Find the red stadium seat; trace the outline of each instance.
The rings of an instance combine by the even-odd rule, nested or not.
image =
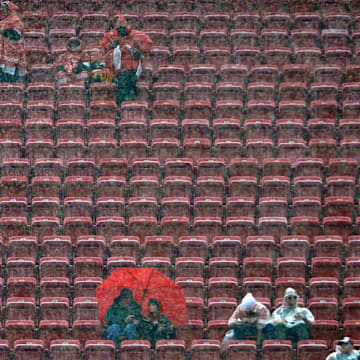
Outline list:
[[[102,278],[98,278],[86,277],[84,278],[78,278],[74,279],[74,297],[92,297],[96,296],[96,288],[101,284],[102,280]]]
[[[272,298],[272,283],[271,278],[265,277],[244,277],[242,283],[242,293],[244,297],[248,292],[252,293],[256,298]]]
[[[162,199],[161,206],[161,210],[162,216],[169,217],[189,217],[190,215],[190,202],[188,198],[180,197],[165,197]]]
[[[111,360],[115,358],[115,346],[113,342],[109,340],[88,340],[90,341],[86,341],[84,349],[85,351],[85,356],[86,358],[96,360],[96,359]]]
[[[147,257],[159,257],[163,256],[165,257],[172,258],[174,245],[173,238],[170,236],[148,236],[145,238],[144,249],[144,255]]]
[[[55,340],[51,341],[49,353],[50,353],[50,358],[54,360],[61,360],[61,358],[65,356],[72,360],[80,360],[81,353],[80,348],[80,343],[76,340],[71,340],[67,339],[65,340]]]
[[[69,310],[69,299],[62,297],[42,297],[40,300],[40,320],[54,320],[52,321],[60,320],[64,320],[68,321],[70,313]]]
[[[16,341],[26,339],[34,339],[35,329],[34,322],[30,320],[7,320],[5,323],[5,335],[8,341],[10,349],[14,349]]]
[[[134,236],[113,236],[110,243],[110,252],[111,256],[122,257],[120,256],[125,256],[137,258],[139,254],[140,239],[138,237]]]
[[[77,320],[73,322],[73,337],[78,340],[79,340],[82,347],[84,347],[87,340],[97,340],[101,338],[101,333],[102,329],[101,324],[99,320]]]
[[[35,278],[23,277],[12,277],[14,278],[9,277],[6,284],[7,288],[7,295],[9,298],[12,297],[25,297],[34,298],[36,295],[36,288],[37,282]],[[2,279],[1,281],[1,285],[4,285]]]
[[[180,257],[176,258],[175,267],[175,278],[184,277],[195,277],[204,278],[205,262],[203,258],[197,257],[187,257],[183,258]]]
[[[158,209],[157,202],[155,198],[149,197],[131,197],[133,198],[129,198],[128,207],[129,216],[142,216],[157,217]]]

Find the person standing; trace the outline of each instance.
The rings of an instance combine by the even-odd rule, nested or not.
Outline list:
[[[1,16],[0,29],[1,36],[0,39],[0,82],[20,82],[26,73],[26,56],[23,38],[23,34],[24,26],[18,15],[19,8],[16,5],[9,1],[4,1],[0,3]]]
[[[152,41],[145,33],[133,29],[128,25],[126,20],[121,13],[118,18],[114,29],[107,33],[101,41],[100,46],[104,54],[105,68],[109,69],[114,75],[114,81],[117,85],[117,102],[119,106],[124,101],[131,101],[135,99],[136,93],[136,86],[137,80],[140,76],[142,71],[142,56],[150,51],[152,45]]]

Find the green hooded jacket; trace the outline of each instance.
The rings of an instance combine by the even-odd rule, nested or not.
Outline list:
[[[115,298],[113,304],[108,309],[106,313],[105,318],[108,327],[114,324],[118,324],[123,330],[127,324],[126,324],[125,320],[128,315],[134,315],[135,319],[141,321],[142,318],[141,311],[142,310],[139,304],[134,299],[131,291],[127,288],[123,288],[119,296]],[[121,302],[121,300],[124,295],[131,297],[131,302],[129,306],[123,305]]]

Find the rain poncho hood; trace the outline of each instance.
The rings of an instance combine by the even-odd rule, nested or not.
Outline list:
[[[0,66],[4,67],[5,66],[9,68],[18,68],[20,73],[25,73],[26,67],[26,60],[25,49],[23,41],[23,34],[24,26],[18,15],[19,8],[16,5],[9,1],[4,1],[0,4],[6,3],[7,7],[7,15],[1,20],[0,25],[1,38],[0,39]],[[6,71],[10,71],[7,68]]]
[[[291,307],[297,307],[298,305],[298,298],[299,298],[298,294],[295,289],[294,289],[290,287],[286,289],[284,295],[282,302],[282,306]],[[291,295],[297,297],[295,305],[289,306],[286,301],[287,297]]]
[[[288,287],[285,292],[282,303],[282,305],[275,310],[273,314],[273,318],[275,321],[282,320],[286,319],[288,326],[292,326],[300,322],[304,322],[304,320],[297,320],[296,318],[299,313],[304,317],[310,322],[312,322],[315,320],[313,314],[307,308],[298,306],[298,299],[299,297],[295,289]],[[286,301],[287,297],[291,295],[298,297],[294,305],[288,305]]]
[[[254,307],[256,304],[257,303],[256,300],[251,293],[247,293],[243,299],[242,298],[241,304],[241,308],[245,311],[249,309],[254,308]]]

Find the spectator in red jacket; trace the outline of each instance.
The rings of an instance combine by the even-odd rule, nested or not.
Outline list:
[[[90,65],[85,57],[83,53],[83,49],[82,42],[78,38],[74,37],[68,41],[67,47],[67,51],[61,55],[59,57],[53,64],[54,70],[56,71],[57,83],[59,85],[63,83],[72,82],[85,82],[88,78],[88,73]]]
[[[143,32],[132,29],[127,23],[125,18],[120,14],[114,29],[106,34],[100,44],[100,46],[105,55],[105,68],[109,69],[114,75],[114,80],[117,84],[117,101],[120,106],[122,101],[130,101],[134,99],[136,94],[136,84],[137,80],[141,74],[142,68],[141,59],[143,54],[150,51],[152,44],[152,40]]]
[[[0,40],[0,82],[19,82],[26,73],[26,56],[23,38],[23,34],[24,26],[18,15],[19,8],[16,5],[9,1],[3,1],[0,5],[1,14],[0,31],[1,35]]]

